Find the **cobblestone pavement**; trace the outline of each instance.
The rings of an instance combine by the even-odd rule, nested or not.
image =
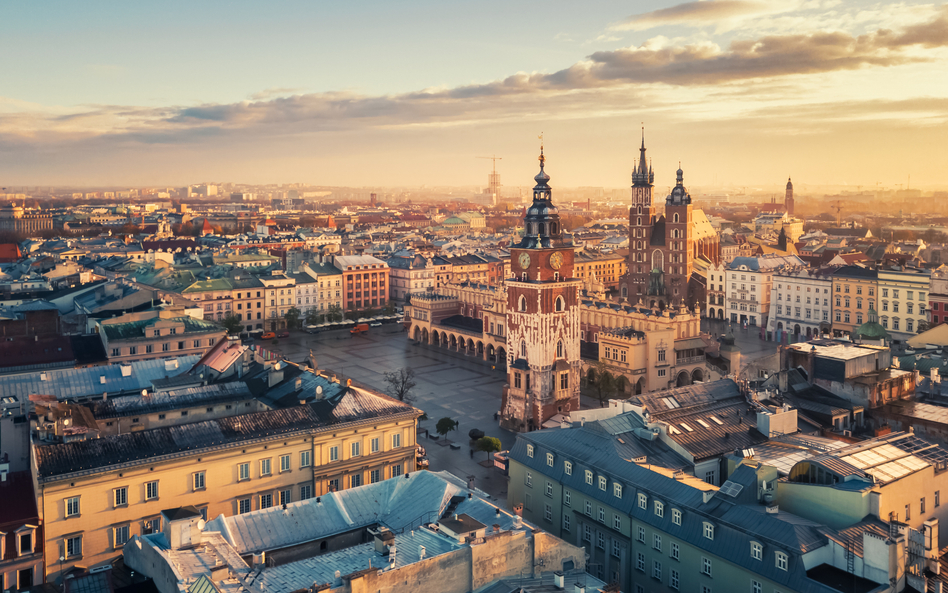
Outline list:
[[[480,465],[488,456],[482,452],[470,455],[468,433],[473,427],[501,440],[505,451],[515,442],[515,433],[501,429],[492,415],[499,410],[505,374],[476,359],[424,345],[415,345],[398,324],[371,328],[367,334],[351,336],[346,329],[313,335],[293,331],[290,338],[280,339],[276,345],[269,342],[261,343],[265,348],[281,353],[291,361],[302,362],[312,349],[319,368],[332,371],[385,392],[384,373],[408,366],[415,370],[417,386],[412,391],[415,406],[425,411],[430,419],[420,423],[420,428],[435,436],[434,426],[440,418],[449,417],[460,422],[459,429],[447,435],[449,440],[460,446],[460,451],[441,445],[421,434],[418,441],[427,451],[431,470],[437,471],[446,470],[462,478],[475,475],[475,485],[503,503],[506,503],[507,481],[501,470]]]

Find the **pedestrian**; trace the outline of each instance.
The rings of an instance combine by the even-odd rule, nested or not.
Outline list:
[[[470,449],[470,458],[473,459],[474,453],[473,449]]]

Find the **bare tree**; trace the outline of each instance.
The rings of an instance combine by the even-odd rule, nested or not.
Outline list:
[[[392,372],[388,372],[384,374],[384,379],[388,386],[388,394],[401,401],[412,401],[411,391],[416,385],[415,374],[412,368],[408,367],[404,367]]]

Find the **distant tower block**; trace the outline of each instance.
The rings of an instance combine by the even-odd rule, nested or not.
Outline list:
[[[371,193],[370,196],[370,205],[372,208],[376,207],[377,203],[377,194],[375,193]]]
[[[794,207],[793,186],[791,181],[788,176],[788,181],[786,185],[785,206],[786,213],[790,216],[794,216]]]

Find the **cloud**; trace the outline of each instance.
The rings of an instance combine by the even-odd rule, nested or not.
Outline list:
[[[595,53],[569,67],[550,73],[518,73],[490,83],[431,89],[396,95],[369,96],[346,92],[291,94],[295,89],[267,89],[249,101],[154,108],[99,105],[64,111],[60,108],[44,113],[36,108],[17,110],[18,104],[0,99],[0,149],[31,140],[40,143],[58,137],[68,141],[90,137],[113,143],[168,144],[198,142],[211,138],[246,138],[275,137],[369,128],[392,129],[425,126],[456,126],[531,119],[590,118],[663,106],[659,102],[642,99],[655,88],[691,87],[694,93],[664,93],[675,102],[680,97],[692,97],[728,84],[780,80],[797,75],[817,74],[929,61],[937,57],[927,50],[948,46],[948,9],[943,9],[933,17],[895,30],[881,29],[858,36],[839,31],[776,35],[734,39],[725,48],[711,42],[676,44],[660,36],[637,46]],[[692,4],[725,4],[721,1]]]
[[[640,31],[664,25],[701,25],[725,19],[773,11],[772,7],[764,3],[750,0],[717,0],[689,2],[650,12],[632,16],[622,22],[611,25],[609,29],[615,31]]]

